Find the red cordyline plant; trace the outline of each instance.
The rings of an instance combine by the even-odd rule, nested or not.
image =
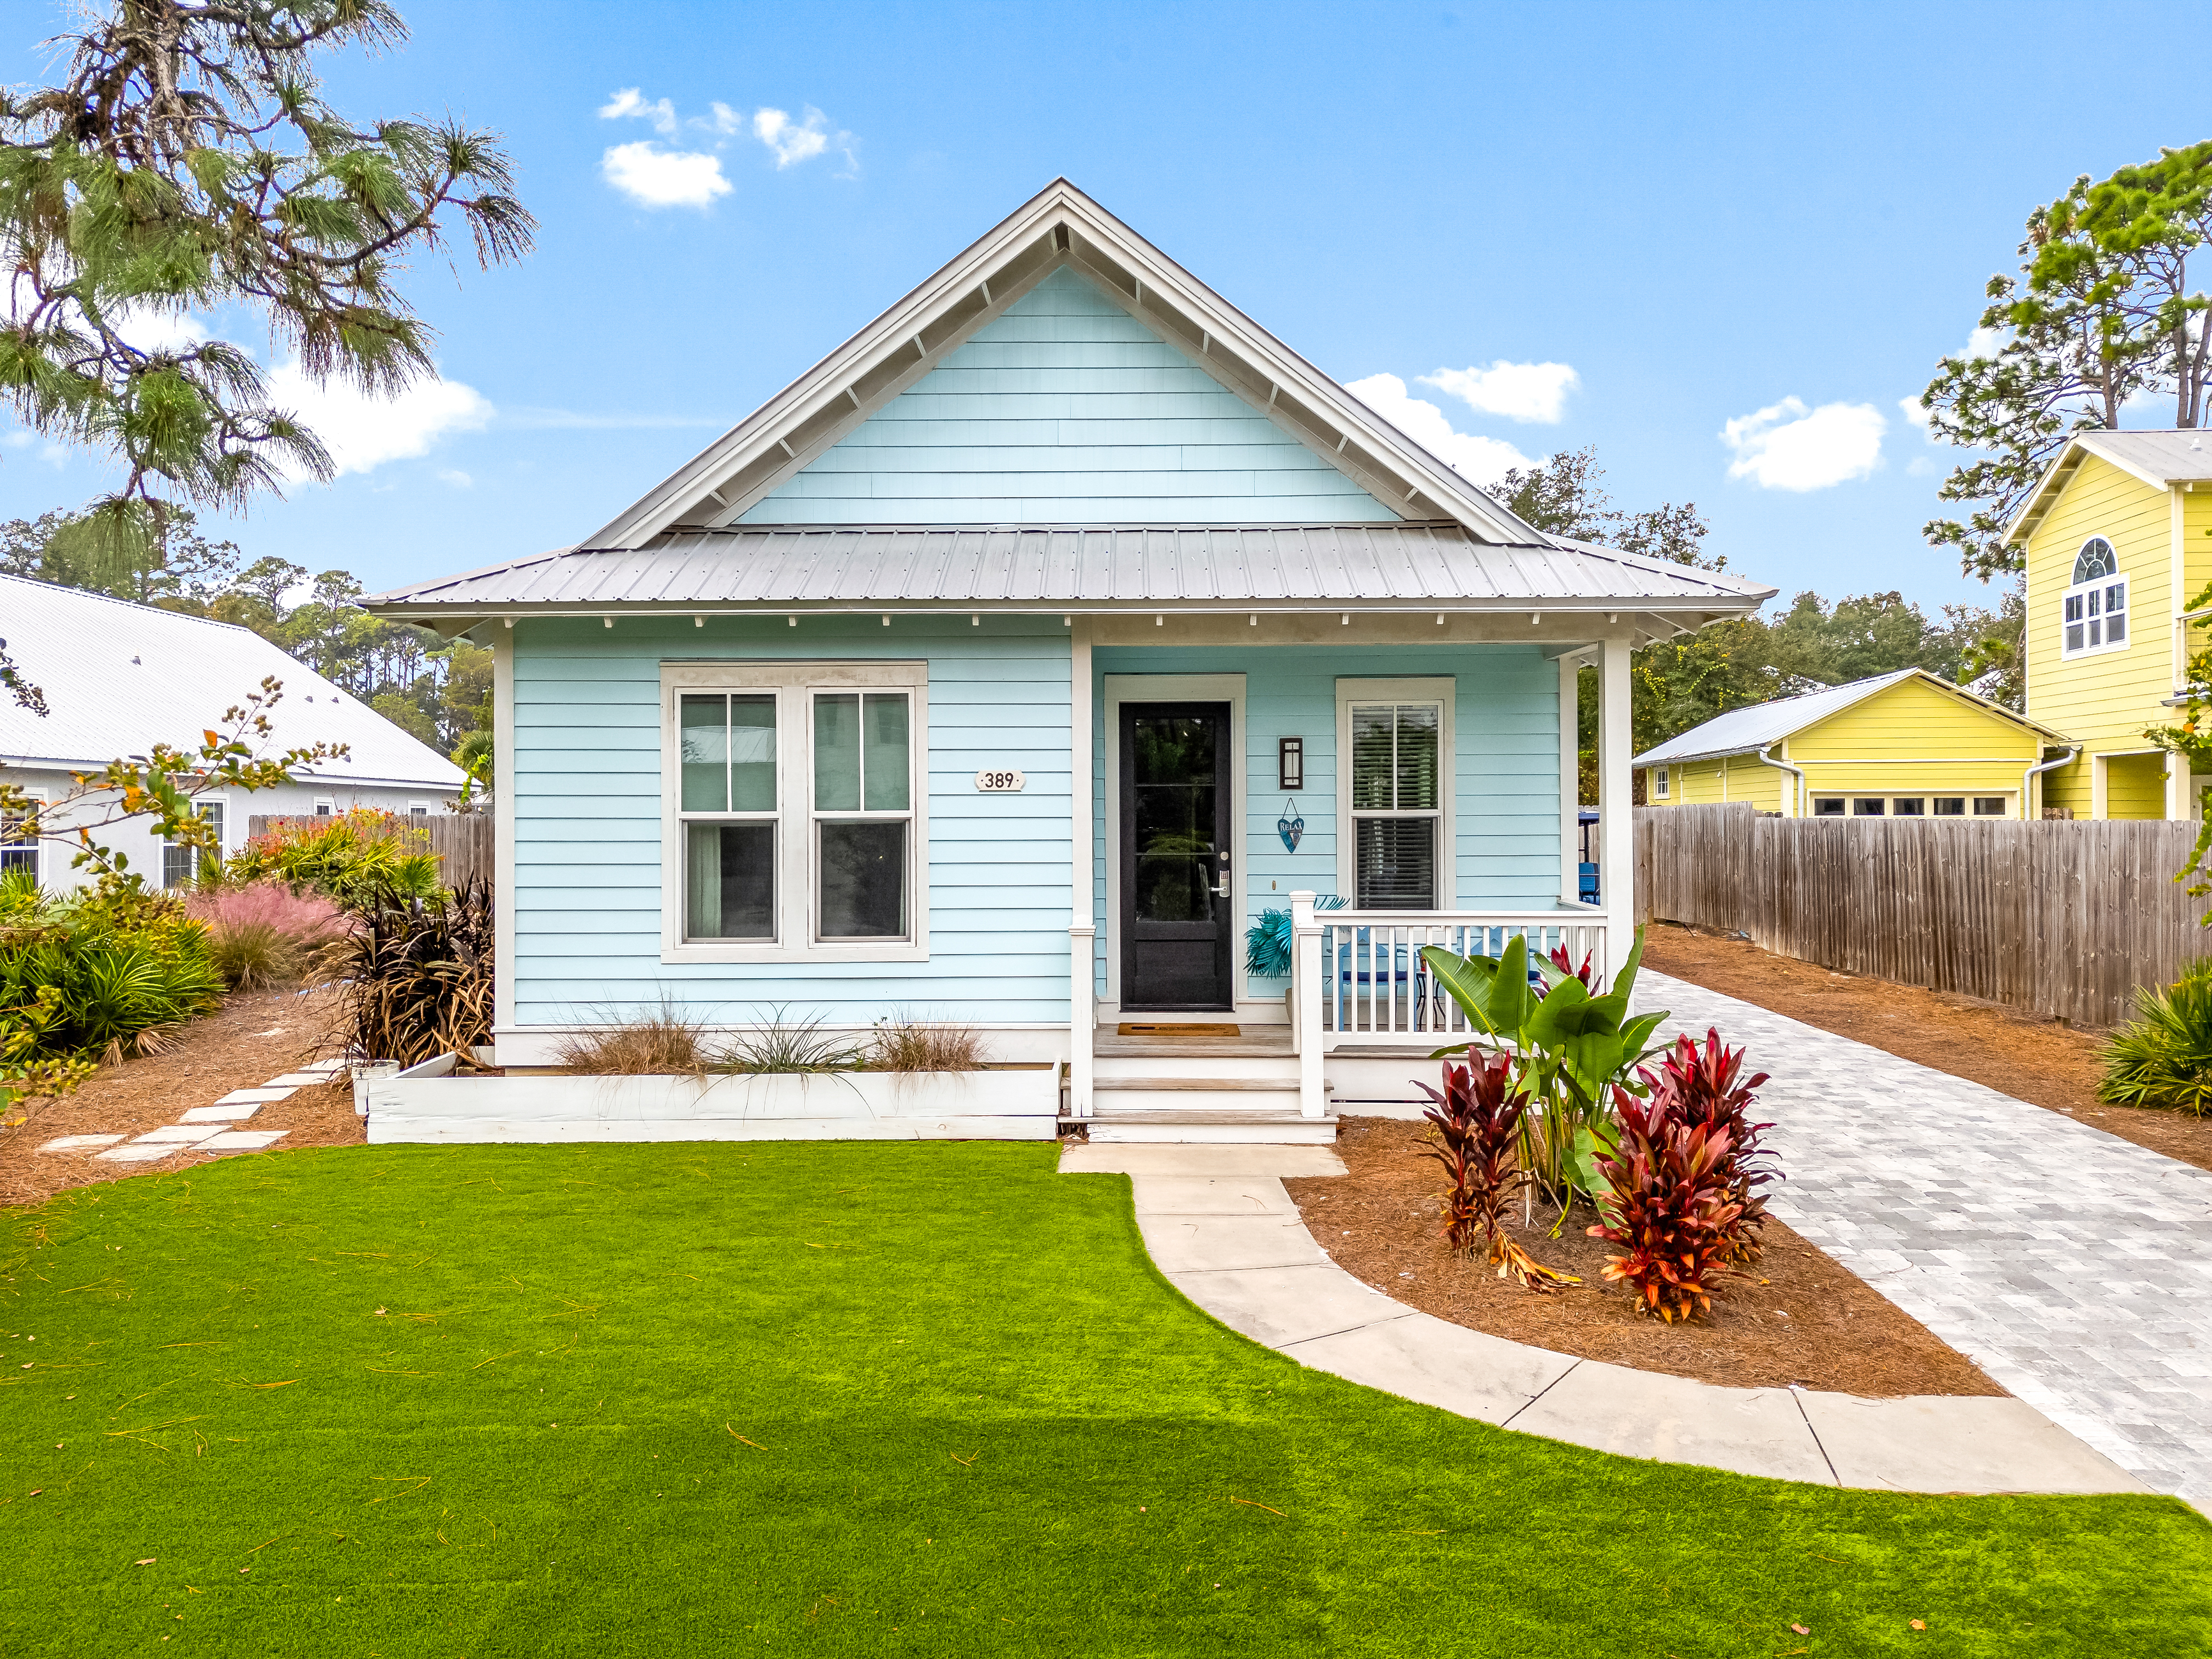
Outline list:
[[[1424,1114],[1437,1132],[1438,1140],[1425,1153],[1443,1165],[1452,1182],[1444,1200],[1446,1240],[1455,1249],[1472,1254],[1480,1237],[1487,1242],[1487,1260],[1503,1279],[1510,1274],[1528,1287],[1547,1294],[1559,1285],[1580,1281],[1541,1266],[1504,1232],[1501,1222],[1506,1204],[1527,1177],[1515,1162],[1514,1151],[1528,1103],[1528,1094],[1511,1088],[1513,1057],[1500,1054],[1477,1058],[1473,1066],[1443,1066],[1444,1092],[1419,1085],[1437,1104]]]
[[[1579,965],[1575,963],[1566,945],[1563,944],[1554,947],[1548,955],[1547,961],[1565,978],[1577,979],[1586,990],[1591,988],[1595,971],[1594,953],[1587,951]],[[1540,984],[1532,988],[1540,1000],[1547,988]]]
[[[1638,1068],[1651,1100],[1668,1103],[1685,1127],[1713,1125],[1727,1131],[1730,1146],[1719,1172],[1729,1200],[1740,1209],[1730,1260],[1740,1264],[1756,1260],[1762,1248],[1759,1236],[1766,1218],[1766,1199],[1754,1190],[1781,1175],[1771,1153],[1760,1146],[1760,1133],[1772,1124],[1750,1121],[1748,1115],[1757,1088],[1769,1079],[1764,1072],[1744,1078],[1745,1049],[1725,1048],[1716,1029],[1710,1028],[1703,1045],[1684,1035],[1661,1060],[1657,1069]]]
[[[1643,1102],[1616,1085],[1614,1101],[1620,1127],[1611,1153],[1597,1159],[1608,1189],[1597,1198],[1603,1224],[1588,1228],[1589,1234],[1622,1247],[1603,1269],[1606,1279],[1631,1285],[1646,1309],[1668,1322],[1710,1311],[1713,1282],[1738,1255],[1742,1208],[1729,1197],[1728,1172],[1735,1147],[1729,1129],[1716,1123],[1686,1124],[1675,1101],[1659,1097]]]

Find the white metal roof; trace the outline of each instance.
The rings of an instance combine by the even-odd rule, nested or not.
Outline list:
[[[1633,759],[1631,766],[1678,763],[1755,751],[1795,734],[1892,685],[1917,677],[1949,693],[2044,735],[2051,742],[2063,742],[2057,733],[1954,684],[1918,668],[1909,668],[1805,694],[1731,710],[1673,738]]]
[[[2025,538],[2056,502],[2087,455],[2094,454],[2158,489],[2212,480],[2212,446],[2203,443],[2204,432],[2196,429],[2162,429],[2155,430],[2095,430],[2076,433],[2047,470],[2030,500],[2019,511],[2005,532],[2008,543]]]
[[[283,682],[283,698],[271,715],[273,752],[319,742],[349,744],[349,757],[297,775],[338,782],[459,789],[463,775],[453,763],[313,670],[246,629],[38,581],[0,575],[0,635],[25,678],[42,689],[50,713],[42,718],[0,695],[0,764],[94,768],[164,742],[188,750],[270,675]]]
[[[1735,577],[1585,544],[1487,543],[1450,523],[1222,526],[743,527],[671,535],[638,550],[562,550],[388,592],[366,601],[382,614],[451,617],[458,612],[592,611],[613,605],[685,609],[729,605],[1109,610],[1224,602],[1243,607],[1386,609],[1409,605],[1520,611],[1537,601],[1553,608],[1726,615],[1755,610],[1774,590]]]
[[[1193,362],[1409,520],[1449,517],[1480,538],[1510,544],[1542,539],[1530,526],[1244,314],[1065,179],[1058,179],[588,539],[592,547],[638,548],[670,529],[725,526],[944,361],[945,356],[1053,270],[1074,266],[1154,332],[1185,350]]]

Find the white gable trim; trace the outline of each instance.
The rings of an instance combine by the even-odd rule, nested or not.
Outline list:
[[[1068,264],[1094,281],[1135,318],[1405,519],[1451,518],[1485,542],[1541,544],[1541,537],[1065,180],[1060,179],[591,538],[585,546],[635,549],[672,527],[726,525],[939,363],[946,353],[1052,270]]]

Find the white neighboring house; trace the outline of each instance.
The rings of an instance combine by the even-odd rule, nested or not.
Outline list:
[[[25,786],[33,797],[52,803],[70,792],[70,773],[100,769],[110,759],[147,753],[156,741],[188,750],[271,675],[283,684],[268,753],[320,743],[348,745],[347,757],[295,772],[295,782],[255,792],[216,790],[198,798],[227,853],[242,846],[249,814],[332,814],[362,806],[423,817],[445,811],[464,781],[459,768],[359,700],[247,629],[51,584],[0,575],[0,636],[27,681],[42,689],[49,711],[43,718],[0,695],[0,780]],[[193,848],[163,846],[140,819],[100,834],[101,843],[128,855],[131,868],[156,884],[174,884],[193,875]],[[87,872],[73,869],[65,843],[32,843],[0,823],[0,870],[29,866],[47,887],[81,885]]]

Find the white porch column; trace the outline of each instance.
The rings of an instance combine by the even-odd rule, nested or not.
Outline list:
[[[2164,753],[2165,817],[2167,820],[2185,820],[2191,817],[2189,787],[2190,775],[2185,757],[2172,750]]]
[[[1564,906],[1579,902],[1578,866],[1579,863],[1578,711],[1579,658],[1569,656],[1559,659],[1559,711],[1560,879],[1559,901]]]
[[[1300,1111],[1303,1117],[1319,1118],[1327,1115],[1322,1073],[1322,1004],[1323,964],[1321,960],[1322,926],[1316,919],[1313,890],[1297,889],[1289,895],[1291,915],[1293,1036],[1297,1054]]]
[[[495,1053],[504,1036],[511,1038],[516,1023],[517,942],[517,837],[515,803],[521,769],[515,741],[514,670],[515,633],[511,617],[489,637],[493,649],[495,780],[490,799],[495,820],[494,878],[495,892],[495,1006],[492,1042]]]
[[[1070,927],[1070,1114],[1085,1119],[1091,1114],[1095,1024],[1095,914],[1093,896],[1093,777],[1091,647],[1087,623],[1079,618],[1071,626],[1071,769],[1072,921]]]
[[[1626,635],[1608,635],[1602,642],[1600,655],[1599,753],[1601,852],[1600,861],[1601,900],[1607,921],[1607,975],[1613,973],[1626,958],[1634,930],[1633,854],[1630,669],[1631,640]]]

